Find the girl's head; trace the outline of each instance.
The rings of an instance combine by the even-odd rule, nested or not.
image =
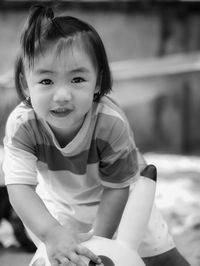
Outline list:
[[[15,72],[15,83],[18,94],[21,100],[26,100],[28,95],[27,94],[27,73],[33,70],[37,60],[45,55],[47,51],[53,52],[56,58],[61,58],[65,56],[65,52],[71,50],[72,54],[75,47],[84,53],[88,56],[96,72],[97,77],[96,82],[96,88],[94,95],[94,101],[99,101],[101,97],[111,91],[111,76],[105,49],[101,39],[95,29],[88,24],[74,17],[66,16],[55,17],[52,8],[37,5],[32,8],[21,37],[21,45],[19,55],[16,61]]]

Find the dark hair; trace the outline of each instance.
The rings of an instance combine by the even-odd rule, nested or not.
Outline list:
[[[102,96],[108,94],[111,90],[112,84],[112,80],[106,52],[102,41],[96,30],[89,24],[71,16],[59,16],[55,17],[52,8],[41,5],[36,5],[31,8],[29,16],[21,36],[20,49],[15,65],[15,83],[17,92],[21,100],[26,100],[26,97],[23,84],[26,84],[24,66],[24,60],[26,59],[30,69],[34,64],[34,59],[36,55],[44,49],[49,42],[54,42],[60,39],[72,38],[78,36],[85,42],[85,48],[89,50],[92,61],[95,63],[99,74],[96,81],[100,83],[100,90],[94,97],[94,101],[98,102]],[[21,76],[24,79],[22,83]]]

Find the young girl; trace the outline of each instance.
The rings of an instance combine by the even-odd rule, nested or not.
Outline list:
[[[95,235],[112,238],[118,226],[129,195],[129,186],[138,180],[138,158],[137,149],[130,128],[124,115],[117,105],[107,95],[111,89],[111,77],[106,53],[102,42],[98,34],[93,27],[82,21],[70,16],[55,17],[51,8],[40,6],[34,6],[31,11],[21,38],[21,47],[16,64],[15,78],[16,88],[22,101],[11,114],[7,122],[6,135],[4,140],[5,156],[3,167],[7,186],[11,203],[31,234],[35,243],[44,242],[46,247],[49,259],[52,265],[67,265],[71,263],[80,266],[84,265],[80,255],[84,255],[97,264],[102,263],[98,257],[79,243],[92,236],[88,232],[92,227]],[[171,238],[168,233],[167,226],[154,207],[147,231],[139,249],[140,255],[144,258],[146,265],[160,265],[179,266],[189,265],[177,251]],[[126,228],[131,233],[132,228]]]

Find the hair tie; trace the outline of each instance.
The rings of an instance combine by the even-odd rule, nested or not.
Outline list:
[[[46,12],[47,19],[48,18],[52,20],[54,17],[54,13],[52,9],[53,8],[47,7]]]
[[[54,13],[52,8],[50,7],[48,7],[42,4],[35,4],[37,5],[33,5],[30,10],[33,12],[38,12],[38,11],[42,14],[46,16],[46,18],[51,19],[51,21],[54,17]]]

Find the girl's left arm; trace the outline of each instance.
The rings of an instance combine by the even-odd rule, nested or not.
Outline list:
[[[119,225],[123,212],[128,199],[129,193],[129,186],[127,187],[118,189],[110,188],[104,188],[103,194],[101,200],[93,227],[95,235],[104,237],[108,238],[112,238]]]

